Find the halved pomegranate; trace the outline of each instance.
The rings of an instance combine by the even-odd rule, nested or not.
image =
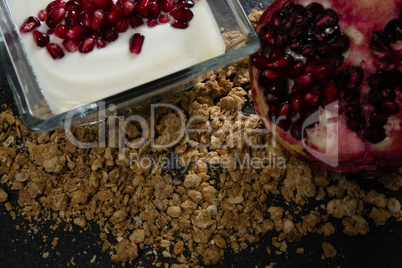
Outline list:
[[[294,154],[315,165],[339,172],[353,172],[373,170],[383,167],[402,165],[402,0],[328,0],[324,1],[294,0],[276,0],[264,12],[256,28],[261,40],[261,49],[250,57],[250,75],[255,107],[266,125],[276,136],[280,144]]]
[[[53,0],[48,4],[46,8],[39,11],[37,17],[31,16],[24,21],[20,28],[21,33],[28,33],[41,26],[42,21],[46,22],[47,29],[46,34],[50,35],[54,34],[61,39],[65,39],[61,43],[68,52],[80,51],[82,53],[90,53],[95,47],[100,48],[104,47],[109,43],[114,42],[119,37],[119,33],[123,33],[127,31],[129,27],[136,28],[144,24],[144,20],[149,27],[154,27],[159,25],[159,23],[167,23],[171,21],[175,21],[170,24],[173,28],[183,29],[187,28],[194,15],[190,9],[194,6],[193,0],[91,0]],[[42,47],[48,45],[38,31],[34,33],[34,38],[38,45]],[[142,49],[136,49],[134,54],[138,54]],[[128,50],[133,51],[131,43]],[[57,60],[59,57],[53,57],[55,53],[50,55]],[[92,37],[96,31],[96,38]],[[57,50],[47,49],[51,52]]]

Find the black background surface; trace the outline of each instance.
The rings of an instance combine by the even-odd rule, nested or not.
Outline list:
[[[274,261],[277,267],[402,267],[402,224],[389,219],[385,226],[376,226],[371,223],[370,227],[371,231],[365,236],[349,237],[343,234],[340,222],[334,222],[337,228],[336,234],[329,237],[311,234],[304,238],[296,244],[288,243],[288,252],[278,255],[274,254],[268,255],[266,249],[271,242],[271,238],[268,234],[262,238],[260,242],[252,245],[240,253],[235,254],[229,250],[226,253],[224,263],[215,267],[264,267]],[[78,226],[71,231],[63,231],[63,224],[54,232],[48,227],[55,222],[45,223],[37,233],[33,233],[27,221],[19,217],[13,220],[4,205],[0,205],[0,267],[65,267],[73,256],[76,267],[102,267],[121,266],[121,264],[111,264],[109,253],[101,253],[101,247],[98,227],[94,224],[91,230],[83,231]],[[13,106],[12,97],[1,70],[0,65],[0,96],[1,104],[6,103]],[[388,192],[374,181],[362,181],[363,188],[376,190],[381,193],[385,193],[388,197],[393,196],[402,201],[402,193]],[[330,242],[337,250],[337,256],[332,259],[321,260],[322,246],[323,241]],[[149,259],[146,255],[147,250],[143,250],[134,262],[125,267],[136,267],[140,265],[147,267],[152,267],[153,259]],[[253,8],[258,8],[260,2],[253,0],[240,0],[247,13]],[[11,201],[16,205],[17,193],[5,188]],[[54,250],[51,246],[52,237],[59,237],[59,244]],[[306,254],[296,254],[296,247],[304,247]],[[45,252],[49,252],[50,256],[46,259],[41,256]],[[96,260],[92,265],[90,261],[96,254]],[[349,179],[358,179],[356,175],[351,175]],[[169,262],[169,259],[159,259],[159,261]],[[15,230],[17,225],[21,227],[20,231]],[[43,236],[48,236],[47,240],[43,242]],[[265,7],[268,2],[262,2]],[[281,200],[275,200],[280,204]],[[311,204],[313,210],[315,205]]]

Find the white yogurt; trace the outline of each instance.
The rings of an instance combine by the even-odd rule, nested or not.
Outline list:
[[[185,30],[172,28],[169,24],[162,24],[150,29],[146,24],[135,29],[130,28],[127,32],[119,34],[119,38],[114,42],[101,49],[97,49],[87,54],[66,52],[64,58],[57,60],[52,59],[45,48],[39,48],[33,40],[32,34],[20,34],[40,86],[51,109],[56,114],[64,112],[87,103],[93,102],[175,72],[224,53],[225,45],[218,27],[209,6],[205,0],[198,0],[192,9],[194,16],[190,22],[190,26]],[[16,23],[19,27],[28,16],[36,16],[37,12],[46,7],[50,0],[13,0],[8,2]],[[129,52],[129,40],[133,34],[138,32],[142,33],[145,37],[142,51],[138,56]],[[60,42],[53,34],[51,42]]]

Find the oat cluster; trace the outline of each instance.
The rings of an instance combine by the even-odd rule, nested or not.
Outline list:
[[[249,96],[248,60],[244,59],[215,73],[189,91],[178,93],[161,101],[165,105],[153,110],[148,105],[137,111],[126,110],[110,112],[106,121],[95,124],[74,127],[71,133],[63,129],[38,134],[30,133],[22,124],[19,118],[8,108],[0,114],[0,200],[15,218],[18,214],[33,224],[45,220],[55,222],[55,229],[60,221],[86,230],[93,224],[98,224],[104,251],[110,252],[112,262],[135,262],[140,252],[148,247],[155,248],[155,267],[167,266],[161,259],[170,258],[174,264],[169,267],[196,267],[218,264],[224,259],[226,250],[240,251],[257,242],[267,233],[272,235],[271,245],[267,247],[267,254],[285,254],[289,243],[297,244],[304,237],[314,233],[327,237],[342,232],[349,236],[363,235],[370,231],[370,223],[381,226],[388,220],[402,221],[401,205],[398,200],[376,191],[363,189],[358,181],[349,180],[342,174],[332,173],[309,166],[284,152],[270,132],[263,128],[260,117],[245,110],[251,103]],[[379,181],[388,189],[398,191],[402,185],[402,168],[381,175]],[[322,258],[336,257],[337,250],[328,242],[323,242]],[[11,189],[18,192],[18,206],[14,208],[5,189]],[[79,146],[86,143],[97,142],[99,146],[89,147]],[[134,115],[142,120],[124,121]],[[341,221],[341,228],[336,228],[335,221]],[[305,254],[301,246],[296,252]],[[183,136],[183,124],[188,127]],[[51,243],[57,248],[57,239]]]

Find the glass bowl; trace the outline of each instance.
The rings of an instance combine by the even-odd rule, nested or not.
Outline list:
[[[88,123],[96,120],[96,115],[110,105],[117,108],[136,107],[151,103],[176,92],[188,89],[197,82],[201,81],[209,72],[230,64],[255,52],[259,47],[259,40],[242,7],[237,0],[206,0],[221,31],[226,47],[223,54],[188,67],[133,88],[128,88],[116,94],[78,106],[60,113],[53,113],[36,78],[35,71],[32,67],[19,31],[19,26],[15,22],[7,0],[0,0],[0,63],[14,97],[18,112],[24,124],[32,132],[42,132],[62,127],[66,122],[76,124]],[[227,37],[234,37],[229,43]]]

